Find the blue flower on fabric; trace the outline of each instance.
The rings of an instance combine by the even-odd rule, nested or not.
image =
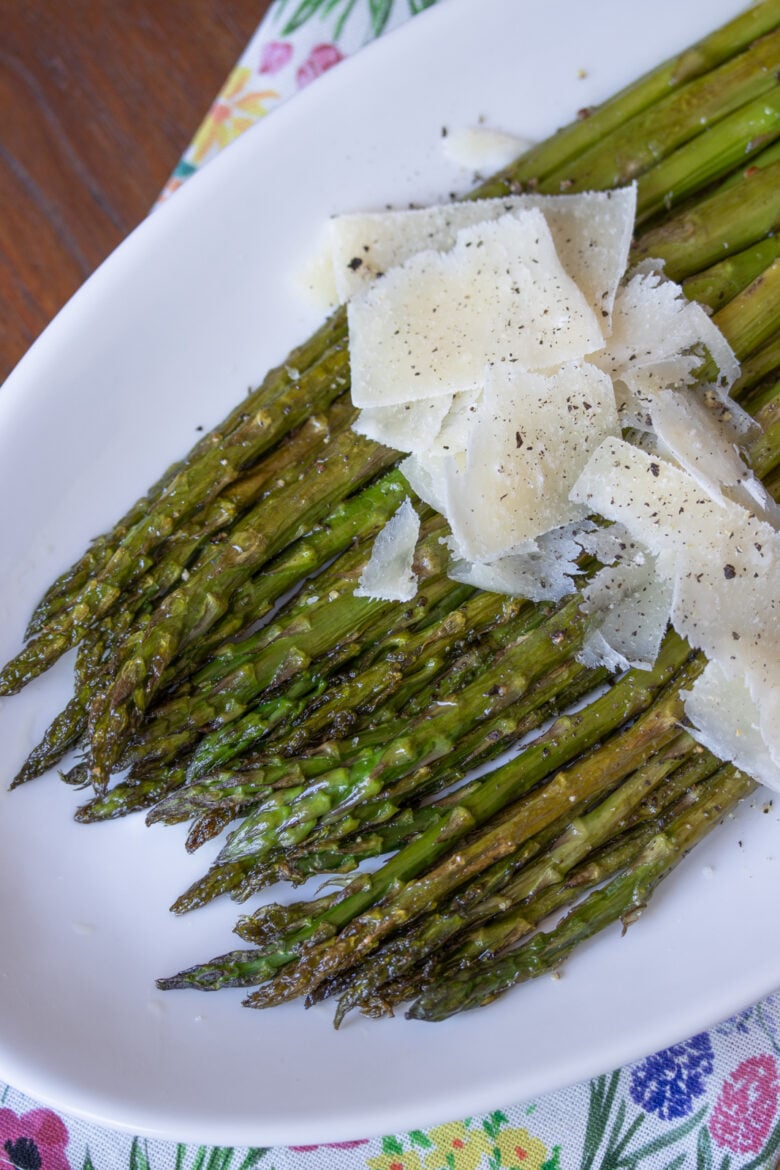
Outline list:
[[[702,1033],[684,1042],[670,1047],[643,1060],[632,1070],[629,1088],[630,1094],[635,1103],[647,1112],[654,1113],[663,1120],[671,1120],[687,1116],[693,1109],[695,1099],[705,1092],[707,1078],[713,1073],[714,1055],[709,1033]]]

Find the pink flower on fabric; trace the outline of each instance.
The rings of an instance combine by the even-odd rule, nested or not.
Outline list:
[[[718,1145],[739,1154],[760,1152],[768,1136],[777,1108],[779,1091],[777,1062],[767,1054],[745,1059],[724,1083],[709,1122],[709,1129],[713,1139]]]
[[[315,80],[328,70],[345,58],[335,44],[319,44],[314,47],[305,62],[298,70],[296,75],[299,87],[303,87]]]
[[[72,1170],[65,1152],[69,1139],[68,1131],[61,1119],[53,1111],[38,1109],[19,1115],[3,1108],[0,1112],[0,1167],[18,1170]]]
[[[259,72],[273,74],[282,69],[289,61],[293,53],[292,43],[280,41],[270,41],[263,45],[260,58]]]

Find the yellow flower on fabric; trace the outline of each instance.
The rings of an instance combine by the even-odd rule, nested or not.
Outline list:
[[[256,91],[248,88],[253,75],[252,70],[245,66],[238,66],[231,72],[225,85],[193,139],[187,157],[196,165],[201,164],[209,153],[221,150],[267,113],[267,102],[280,96],[273,90]]]
[[[425,1170],[439,1170],[443,1167],[447,1167],[451,1170],[476,1170],[482,1164],[484,1155],[492,1152],[493,1146],[483,1129],[469,1129],[463,1122],[442,1125],[427,1131],[434,1148],[425,1157]]]
[[[498,1131],[492,1145],[499,1150],[501,1167],[507,1170],[540,1170],[546,1157],[546,1147],[538,1138],[531,1136],[524,1128],[504,1127]]]
[[[372,1170],[423,1170],[419,1155],[414,1151],[410,1150],[402,1152],[386,1152],[379,1156],[367,1159],[367,1166]]]

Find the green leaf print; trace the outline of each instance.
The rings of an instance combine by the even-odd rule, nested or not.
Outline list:
[[[276,0],[274,19],[279,20],[286,18],[281,30],[281,36],[289,36],[293,34],[315,17],[323,21],[332,15],[336,18],[330,34],[335,41],[339,40],[349,18],[360,3],[368,16],[372,35],[378,38],[385,29],[394,9],[395,0],[298,0],[297,5],[290,0]],[[435,4],[437,0],[407,0],[409,13],[413,16]]]
[[[713,1157],[712,1144],[708,1128],[703,1125],[699,1132],[697,1142],[697,1155],[696,1170],[712,1170],[713,1164]]]
[[[418,1130],[414,1130],[409,1132],[409,1137],[411,1145],[420,1147],[426,1149],[432,1149],[433,1143],[429,1137],[422,1131]]]
[[[683,1151],[663,1167],[662,1170],[681,1170],[681,1168],[685,1163],[687,1159],[687,1154]]]
[[[552,1149],[548,1158],[543,1163],[540,1170],[561,1170],[560,1163],[560,1154],[561,1148],[559,1145],[555,1145]],[[530,1108],[527,1112],[533,1112]]]
[[[326,9],[331,8],[327,0],[302,0],[295,10],[291,18],[287,21],[282,30],[282,35],[288,36],[295,32],[314,16]],[[282,4],[281,8],[287,6]]]
[[[269,1151],[268,1148],[254,1147],[248,1150],[238,1169],[239,1170],[253,1170],[266,1155]]]
[[[88,1147],[85,1151],[84,1160],[82,1166],[82,1170],[95,1170],[93,1162],[92,1162],[90,1153]]]
[[[581,1170],[591,1170],[597,1153],[606,1132],[607,1125],[619,1083],[620,1075],[619,1071],[608,1076],[602,1076],[591,1080],[589,1088],[589,1108],[583,1147]]]
[[[372,30],[375,37],[380,36],[384,29],[391,14],[393,6],[393,0],[369,0],[369,8],[371,19]]]
[[[151,1170],[148,1154],[145,1141],[142,1145],[140,1138],[134,1137],[131,1145],[129,1163],[129,1170]]]

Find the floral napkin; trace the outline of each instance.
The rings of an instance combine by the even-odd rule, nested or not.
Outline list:
[[[722,1024],[620,1070],[553,1094],[431,1128],[328,1145],[281,1148],[209,1147],[144,1139],[104,1129],[41,1107],[10,1086],[0,1085],[0,1170],[307,1170],[641,1170],[770,1170],[780,1161],[780,992]],[[227,145],[281,102],[375,38],[435,4],[437,0],[276,0],[236,65],[161,195],[165,199]],[[487,1052],[474,1054],[475,1060],[490,1060]]]

